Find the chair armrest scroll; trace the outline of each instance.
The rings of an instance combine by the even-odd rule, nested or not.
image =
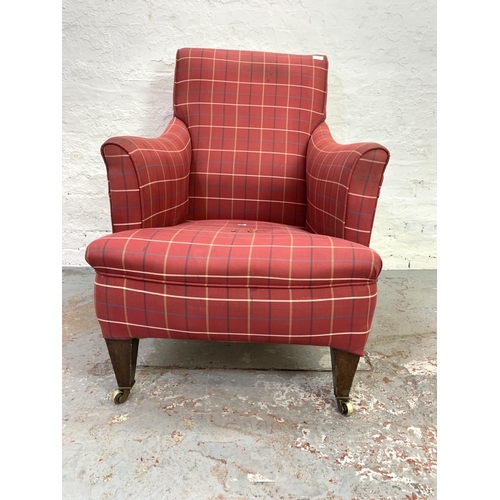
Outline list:
[[[130,136],[114,137],[107,140],[101,147],[101,152],[107,171],[112,223],[113,232],[150,227],[162,227],[183,223],[186,219],[188,206],[189,182],[189,174],[191,159],[191,141],[188,129],[182,121],[175,117],[170,122],[161,136],[157,138],[147,138]]]
[[[345,145],[336,143],[332,137],[327,125],[323,122],[313,132],[310,139],[306,156],[307,210],[306,227],[309,231],[342,238],[369,246],[377,203],[385,169],[389,160],[389,151],[379,144],[367,142]]]

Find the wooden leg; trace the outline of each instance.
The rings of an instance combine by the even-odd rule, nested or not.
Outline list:
[[[123,340],[119,340],[105,339],[115,375],[118,384],[118,388],[113,394],[112,399],[115,404],[120,404],[125,402],[128,398],[131,389],[135,382],[135,375],[138,351],[139,339]]]
[[[336,398],[338,410],[344,415],[349,415],[353,412],[352,405],[349,398],[350,391],[357,368],[360,356],[331,348],[331,354],[333,378],[334,392]]]

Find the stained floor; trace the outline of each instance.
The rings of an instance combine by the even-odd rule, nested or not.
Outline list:
[[[117,386],[93,308],[93,271],[87,268],[64,268],[62,275],[63,292],[62,399],[62,483],[64,499],[171,499],[220,500],[433,499],[437,497],[436,312],[436,270],[383,271],[380,279],[378,305],[365,357],[361,360],[350,395],[356,412],[348,419],[339,414],[334,404],[329,348],[145,339],[140,342],[136,383],[126,404],[114,405],[109,397]]]

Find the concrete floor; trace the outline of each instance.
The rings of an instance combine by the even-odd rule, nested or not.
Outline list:
[[[365,358],[361,362],[350,394],[356,412],[349,418],[339,415],[334,404],[329,348],[147,340],[140,341],[136,383],[126,404],[114,405],[109,398],[117,385],[93,309],[93,270],[67,267],[63,269],[62,482],[64,499],[171,499],[222,500],[265,499],[301,500],[340,499],[433,499],[437,497],[436,310],[436,271],[384,271],[380,279],[378,304]]]

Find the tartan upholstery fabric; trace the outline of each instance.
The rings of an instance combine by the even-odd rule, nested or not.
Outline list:
[[[376,281],[381,269],[381,258],[368,247],[333,237],[312,234],[297,227],[267,222],[236,220],[190,221],[173,227],[132,230],[105,236],[90,244],[85,257],[97,273],[95,300],[97,315],[105,338],[121,339],[153,337],[164,338],[286,343],[333,346],[361,355],[369,331],[376,302]]]
[[[187,217],[189,172],[191,161],[191,139],[185,124],[180,120],[174,117],[159,138],[152,139],[137,137],[115,137],[107,140],[101,148],[101,153],[107,168],[112,224],[114,232],[144,227],[169,226],[184,222]]]
[[[231,220],[190,221],[172,227],[132,230],[104,236],[91,244],[87,249],[86,258],[97,272],[120,277],[154,282],[201,286],[245,287],[310,288],[362,283],[376,280],[381,268],[381,259],[371,248],[345,240],[322,235],[315,235],[297,227],[259,221]]]
[[[244,219],[277,222],[304,227],[306,214],[305,165],[307,145],[311,133],[325,118],[328,62],[325,56],[309,56],[246,51],[184,48],[178,51],[174,89],[174,112],[188,127],[192,140],[193,163],[191,168],[188,219]]]
[[[377,201],[389,152],[375,142],[340,145],[333,140],[325,120],[328,63],[326,57],[212,49],[182,49],[177,52],[174,89],[174,117],[160,138],[116,137],[105,142],[101,150],[107,169],[113,233],[93,241],[86,249],[86,261],[96,270],[95,305],[103,336],[108,339],[163,338],[306,344],[331,347],[362,356],[369,333],[377,299],[377,280],[382,267],[380,256],[368,247]]]
[[[308,206],[306,228],[315,233],[330,235],[367,245],[369,245],[376,208],[385,169],[389,159],[389,151],[379,144],[366,142],[347,145],[342,145],[335,142],[326,123],[321,123],[312,134],[307,153],[307,194]]]

